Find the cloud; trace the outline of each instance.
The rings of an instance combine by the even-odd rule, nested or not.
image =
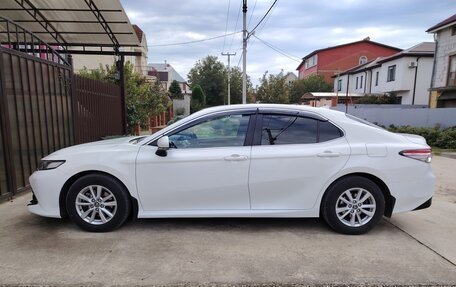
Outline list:
[[[258,37],[287,53],[300,58],[317,49],[363,39],[368,36],[374,41],[405,49],[423,41],[432,41],[432,36],[424,31],[454,13],[454,1],[450,0],[429,1],[425,0],[385,0],[379,1],[357,0],[323,1],[306,0],[292,1],[279,0],[276,5],[255,32]],[[228,13],[227,33],[242,30],[241,0],[188,0],[184,1],[170,0],[120,0],[132,22],[138,24],[146,34],[149,45],[198,40],[225,34]],[[209,55],[217,56],[223,63],[227,64],[227,59],[219,54],[226,51],[238,53],[232,59],[232,65],[236,66],[239,62],[242,44],[241,34],[188,45],[149,48],[149,62],[161,62],[165,60],[176,68],[184,78],[197,60]],[[255,85],[259,79],[267,69],[271,73],[294,71],[300,63],[282,55],[253,38],[248,41],[247,71]],[[273,0],[248,1],[247,21],[249,31],[255,26],[270,6]],[[228,1],[230,8],[228,12]]]

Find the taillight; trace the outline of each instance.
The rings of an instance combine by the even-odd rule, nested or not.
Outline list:
[[[422,161],[428,163],[430,163],[432,158],[432,151],[429,147],[429,149],[421,149],[405,150],[398,153],[401,155],[410,158]]]

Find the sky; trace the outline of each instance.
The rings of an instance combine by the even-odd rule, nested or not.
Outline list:
[[[359,40],[369,37],[373,41],[400,48],[406,49],[424,41],[433,41],[433,35],[424,32],[430,27],[456,13],[456,4],[454,0],[304,0],[278,0],[270,12],[248,40],[247,53],[247,72],[255,86],[266,71],[271,74],[293,72],[297,75],[296,69],[301,58],[315,50]],[[241,0],[120,0],[132,24],[137,24],[145,33],[147,38],[149,63],[163,63],[166,59],[185,80],[189,71],[197,61],[209,55],[216,56],[227,66],[227,57],[220,54],[224,52],[236,53],[231,59],[231,66],[238,66],[242,68],[242,33],[232,34],[242,30]],[[249,33],[254,28],[275,0],[248,0],[247,23]],[[190,44],[166,45],[207,39],[214,37],[220,38]]]

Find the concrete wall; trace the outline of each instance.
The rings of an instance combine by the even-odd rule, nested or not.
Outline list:
[[[445,87],[447,84],[449,57],[450,54],[456,53],[456,37],[451,35],[451,27],[438,31],[437,36],[437,49],[435,57],[435,67],[433,87]]]
[[[392,124],[396,126],[408,125],[418,127],[435,127],[436,124],[440,124],[441,128],[456,126],[456,108],[448,108],[430,109],[424,106],[386,105],[356,105],[352,106],[348,106],[348,113],[355,116],[384,126],[388,126]],[[331,108],[340,111],[345,112],[346,108],[345,105],[337,105],[339,106]]]
[[[177,110],[183,108],[184,108],[184,116],[188,116],[190,113],[190,104],[191,96],[185,94],[183,99],[173,99],[173,112],[176,117],[177,115]]]

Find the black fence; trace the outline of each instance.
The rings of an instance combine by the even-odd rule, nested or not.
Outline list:
[[[46,155],[58,149],[71,145],[74,141],[72,117],[71,88],[71,67],[32,56],[10,49],[0,48],[1,89],[2,137],[2,150],[4,155],[3,162],[8,161],[12,170],[4,169],[2,173],[2,185],[9,186],[10,192],[27,185],[29,175],[35,170],[40,159]],[[2,189],[2,195],[9,195]],[[2,166],[8,167],[7,163]]]
[[[121,91],[120,86],[115,84],[102,82],[74,75],[73,82],[75,87],[74,91],[75,99],[75,119],[74,123],[75,133],[75,143],[83,143],[98,140],[107,135],[121,135],[124,133],[123,128],[124,117],[122,108]]]

